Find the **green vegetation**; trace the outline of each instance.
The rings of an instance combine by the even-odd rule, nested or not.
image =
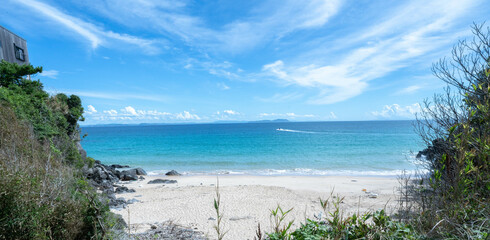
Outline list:
[[[320,216],[315,219],[307,219],[306,223],[302,223],[301,226],[293,231],[290,231],[293,221],[283,223],[287,215],[292,209],[285,211],[279,206],[274,210],[271,210],[271,220],[273,229],[272,233],[267,233],[265,239],[275,240],[290,239],[308,240],[335,239],[419,239],[423,237],[414,230],[412,226],[396,220],[393,220],[385,214],[384,210],[378,211],[374,213],[357,214],[344,218],[340,205],[344,198],[338,196],[334,197],[332,193],[329,198],[325,200],[320,199],[320,203],[323,209],[324,219]],[[259,240],[263,239],[259,224],[255,239]]]
[[[484,29],[482,25],[473,25],[474,38],[470,41],[461,41],[454,47],[451,60],[443,59],[433,66],[434,74],[448,84],[445,93],[434,97],[432,103],[426,101],[424,110],[419,121],[418,129],[422,136],[427,140],[429,147],[425,152],[430,168],[430,174],[428,179],[424,179],[413,186],[413,195],[420,212],[419,216],[413,216],[414,222],[420,231],[426,232],[430,237],[460,239],[484,239],[489,236],[490,228],[489,216],[490,212],[490,96],[490,28]]]
[[[0,66],[0,239],[100,239],[106,236],[110,220],[107,204],[102,203],[95,191],[82,176],[80,168],[90,163],[90,159],[84,159],[77,148],[77,140],[79,142],[78,121],[83,119],[83,110],[79,97],[73,95],[69,97],[63,94],[52,96],[45,92],[40,82],[26,79],[26,75],[41,73],[42,68],[29,65],[19,65],[1,61]]]
[[[214,207],[216,215],[216,224],[214,228],[217,234],[217,238],[218,240],[222,240],[226,234],[228,232],[223,229],[222,219],[223,221],[223,215],[221,207],[221,196],[219,190],[219,180],[217,177],[217,181],[215,189],[216,195],[214,199]]]

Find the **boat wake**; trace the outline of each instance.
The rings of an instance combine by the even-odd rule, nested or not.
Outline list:
[[[288,132],[301,133],[308,133],[315,134],[313,133],[318,133],[320,132],[305,131],[297,130],[287,129],[279,128],[275,130],[278,131]]]

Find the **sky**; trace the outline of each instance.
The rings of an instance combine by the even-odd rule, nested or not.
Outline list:
[[[43,73],[33,77],[40,80],[50,94],[64,93],[81,96],[85,112],[85,124],[131,123],[174,123],[284,119],[295,121],[348,121],[412,119],[420,109],[423,100],[442,90],[445,85],[432,74],[430,65],[444,57],[448,57],[452,48],[458,41],[472,37],[470,27],[473,22],[482,23],[490,17],[490,4],[484,0],[436,0],[432,1],[364,0],[348,1],[340,0],[310,1],[268,0],[201,1],[133,0],[0,0],[0,24],[27,40],[30,64],[43,67]]]

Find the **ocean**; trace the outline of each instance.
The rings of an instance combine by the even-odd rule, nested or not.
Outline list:
[[[419,136],[414,132],[413,121],[360,121],[358,122],[283,122],[211,124],[151,125],[125,126],[82,126],[82,134],[88,134],[82,141],[82,145],[90,156],[107,164],[120,164],[143,168],[152,175],[163,174],[172,169],[185,174],[239,174],[262,175],[344,175],[367,176],[396,176],[404,170],[411,172],[417,169],[416,153],[425,147]]]

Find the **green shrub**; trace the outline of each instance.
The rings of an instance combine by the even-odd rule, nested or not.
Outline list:
[[[274,240],[291,239],[305,240],[336,239],[420,239],[423,237],[414,230],[412,226],[396,220],[393,220],[385,214],[384,210],[374,212],[374,213],[369,212],[361,215],[355,214],[348,217],[344,218],[340,208],[340,204],[344,199],[339,197],[333,198],[331,197],[324,201],[320,198],[320,203],[324,211],[324,219],[321,215],[313,219],[307,219],[305,223],[302,223],[300,227],[289,233],[292,222],[282,225],[284,218],[292,209],[284,211],[279,207],[271,211],[271,215],[274,229],[273,233],[268,233],[266,239]],[[256,238],[261,239],[260,227],[257,232]]]
[[[428,140],[427,161],[429,165],[429,175],[413,186],[412,198],[420,209],[411,217],[410,222],[421,232],[435,238],[468,239],[483,239],[487,237],[490,231],[490,124],[490,27],[485,29],[483,25],[473,25],[474,38],[470,41],[460,41],[454,48],[450,60],[443,59],[433,66],[434,74],[447,84],[446,93],[442,95],[435,95],[431,105],[427,100],[426,105],[419,120],[419,132],[424,139]]]

